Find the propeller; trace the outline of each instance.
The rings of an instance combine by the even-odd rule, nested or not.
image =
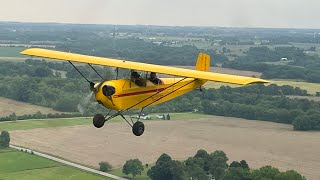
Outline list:
[[[94,93],[95,92],[91,91],[77,106],[77,108],[81,115],[83,115],[85,112],[85,110],[89,104],[90,101]]]
[[[80,102],[77,106],[78,111],[82,114],[80,115],[84,115],[85,112],[88,107],[89,104],[92,97],[95,93],[97,93],[100,88],[104,83],[105,82],[109,80],[105,80],[100,82],[96,86],[95,83],[91,82],[90,83],[90,88],[91,92]],[[109,85],[104,85],[101,90],[102,90],[102,93],[111,101],[113,105],[115,105],[113,101],[112,96],[116,91],[114,87]]]

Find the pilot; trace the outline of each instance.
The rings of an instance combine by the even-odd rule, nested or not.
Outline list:
[[[150,76],[148,79],[150,81],[154,84],[162,84],[162,81],[157,77],[156,73],[152,72],[151,71]]]
[[[131,81],[134,83],[139,86],[144,86],[145,84],[143,81],[143,79],[139,73],[135,71],[132,71],[131,76]]]

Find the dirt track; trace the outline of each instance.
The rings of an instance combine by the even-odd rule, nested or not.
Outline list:
[[[245,159],[251,167],[255,168],[270,164],[283,170],[294,169],[300,172],[309,179],[318,180],[320,176],[320,132],[295,132],[290,125],[235,119],[237,118],[213,117],[209,119],[205,119],[178,121],[155,121],[145,122],[146,126],[146,133],[141,137],[134,137],[131,132],[127,124],[121,123],[115,123],[107,124],[101,129],[96,129],[91,126],[80,126],[25,130],[11,132],[12,142],[14,144],[23,146],[62,157],[69,160],[93,166],[97,166],[98,162],[106,160],[114,165],[120,165],[130,158],[139,158],[144,163],[153,163],[163,153],[169,154],[172,158],[181,160],[194,155],[197,150],[202,148],[210,152],[217,150],[223,150],[228,156],[230,160],[240,160]]]

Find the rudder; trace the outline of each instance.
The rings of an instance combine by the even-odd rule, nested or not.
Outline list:
[[[199,53],[198,58],[196,65],[195,70],[201,71],[205,71],[209,72],[210,70],[210,55],[203,53]]]

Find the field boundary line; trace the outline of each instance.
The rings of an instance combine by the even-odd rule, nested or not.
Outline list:
[[[11,145],[10,143],[10,147],[19,150],[28,151],[29,153],[33,152],[34,154],[45,158],[48,159],[64,164],[70,166],[86,171],[103,176],[118,180],[127,180],[124,178],[120,177],[104,172],[99,171],[88,167],[68,161],[51,156],[46,154],[35,151],[34,151],[30,149],[19,147],[15,145]]]

